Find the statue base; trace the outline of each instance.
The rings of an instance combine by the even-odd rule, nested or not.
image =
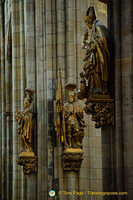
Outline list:
[[[34,152],[22,152],[19,157],[18,160],[18,165],[19,165],[23,166],[23,170],[24,174],[37,173],[37,156],[35,156]]]
[[[95,121],[95,128],[100,128],[106,125],[114,125],[114,100],[112,99],[110,99],[110,95],[91,94],[87,100],[85,104],[86,104],[84,110],[86,113],[87,114],[92,115],[92,121]]]
[[[81,167],[81,165],[83,158],[83,153],[81,148],[66,148],[63,153],[62,155],[63,165],[63,169],[66,171],[70,171],[74,170],[75,171],[79,171]]]

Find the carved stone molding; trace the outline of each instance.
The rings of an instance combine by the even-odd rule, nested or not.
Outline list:
[[[37,156],[31,155],[33,156],[28,155],[28,153],[24,155],[21,153],[20,157],[18,159],[18,165],[19,165],[23,166],[23,170],[24,174],[37,173]]]
[[[114,125],[114,100],[112,99],[107,95],[97,95],[98,98],[91,97],[87,100],[86,105],[84,109],[86,113],[92,115],[92,121],[93,121],[97,122],[95,124],[95,128],[100,128],[106,125]],[[99,97],[101,96],[101,98]]]
[[[81,167],[81,165],[83,158],[83,153],[81,149],[82,148],[66,148],[63,153],[62,157],[63,165],[63,169],[66,171],[79,171]]]

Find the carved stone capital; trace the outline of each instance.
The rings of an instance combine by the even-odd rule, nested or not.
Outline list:
[[[86,103],[86,105],[84,109],[86,113],[92,115],[92,121],[93,121],[97,122],[95,124],[95,128],[100,128],[107,125],[114,125],[114,100],[112,99],[107,95],[98,95],[100,96],[96,96],[99,98],[94,98],[93,96],[88,99]]]
[[[83,153],[81,148],[66,148],[63,153],[62,155],[63,165],[63,169],[66,171],[70,171],[74,170],[75,171],[79,171],[81,167],[81,165],[83,158]]]
[[[37,156],[29,156],[31,155],[27,156],[29,155],[25,156],[27,155],[23,156],[25,155],[20,155],[20,157],[18,159],[18,165],[19,165],[23,166],[23,170],[24,174],[37,173]]]

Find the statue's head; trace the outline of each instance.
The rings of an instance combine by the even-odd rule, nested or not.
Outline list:
[[[32,103],[35,91],[31,88],[25,88],[24,92],[25,96],[24,101],[24,109],[25,109],[31,106],[31,102]]]
[[[70,93],[69,91],[68,101],[71,103],[75,101],[75,96],[76,96],[75,92],[71,91]]]
[[[35,90],[34,90],[31,88],[25,88],[24,93],[25,93],[25,97],[29,99],[31,100],[29,101],[33,101],[33,97],[34,97]]]
[[[76,87],[77,87],[75,83],[68,83],[65,85],[66,93],[68,96],[68,101],[71,103],[75,101],[76,94],[75,91]]]
[[[91,7],[89,7],[86,14],[86,18],[85,22],[90,29],[92,29],[92,27],[93,23],[96,18],[95,10],[93,6]]]

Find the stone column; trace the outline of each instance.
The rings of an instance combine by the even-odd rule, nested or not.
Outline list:
[[[37,140],[37,150],[38,162],[37,183],[37,199],[39,200],[43,199],[47,199],[48,195],[47,183],[48,183],[47,159],[47,127],[46,129],[47,123],[47,110],[46,112],[47,105],[46,107],[47,101],[46,102],[47,94],[46,96],[47,90],[47,86],[46,81],[47,83],[46,68],[46,64],[45,60],[46,54],[45,46],[46,40],[46,30],[45,25],[46,27],[45,19],[46,21],[45,8],[45,0],[36,0],[35,3],[35,8],[36,12],[35,17],[36,31],[35,29],[36,39],[36,95],[37,117],[36,121],[37,125],[37,130],[36,128],[37,134],[36,136]]]
[[[67,82],[74,82],[76,81],[74,77],[75,77],[76,71],[76,67],[74,54],[75,48],[74,50],[75,36],[75,9],[74,11],[75,7],[75,1],[73,0],[67,0],[66,3],[66,66],[67,72],[66,70],[67,74],[66,73],[67,77]]]
[[[111,53],[110,80],[110,89],[111,95],[115,100],[114,105],[115,103],[115,125],[111,132],[111,127],[103,130],[102,135],[103,133],[103,165],[107,167],[105,168],[104,166],[103,170],[103,190],[107,191],[109,187],[110,192],[111,191],[122,191],[124,190],[123,173],[123,140],[122,113],[122,107],[121,103],[122,99],[122,87],[121,80],[122,82],[121,71],[121,4],[120,0],[111,0],[113,1],[109,1],[108,8],[108,28],[109,28],[112,40],[112,49],[113,49]]]
[[[35,4],[34,0],[33,0],[24,1],[24,16],[25,34],[25,50],[26,56],[25,56],[26,74],[26,79],[27,83],[26,87],[35,89],[35,56],[35,11]]]
[[[1,51],[0,58],[0,74],[1,78],[0,83],[0,117],[0,160],[1,158],[0,167],[0,186],[1,190],[0,191],[0,195],[2,199],[3,200],[5,195],[5,186],[6,188],[5,181],[5,172],[6,170],[5,165],[5,161],[3,157],[3,153],[5,156],[5,126],[6,128],[5,119],[5,88],[4,90],[5,84],[5,71],[4,54],[4,35],[4,9],[2,1],[0,1],[0,35],[0,53]]]
[[[25,72],[26,78],[26,86],[27,88],[31,88],[35,90],[35,88],[36,82],[35,84],[36,78],[36,70],[35,65],[36,67],[35,58],[35,36],[35,1],[33,0],[26,0],[28,1],[24,1],[24,31],[25,39],[24,37],[25,43],[25,60],[26,74]],[[29,174],[27,178],[27,200],[33,199],[34,200],[38,199],[37,198],[36,181],[36,174]],[[34,98],[34,103],[35,103],[34,107],[34,111],[36,114],[36,96]],[[34,132],[34,137],[36,137],[36,127],[35,125]],[[38,116],[35,114],[35,124],[36,122],[36,116]],[[33,142],[35,142],[34,147],[36,147],[36,141]],[[36,152],[36,149],[33,151]],[[36,92],[34,93],[36,94]]]
[[[10,199],[12,195],[12,186],[11,188],[12,180],[12,147],[11,149],[12,145],[12,141],[13,143],[12,138],[11,132],[12,128],[12,115],[10,112],[6,114],[6,124],[7,130],[6,128],[7,134],[6,150],[7,151],[6,156],[7,154],[6,159],[6,164],[7,162],[6,169],[6,174],[7,172],[6,179],[7,184],[6,189],[6,193],[7,199]]]
[[[132,121],[133,116],[132,109],[133,104],[132,101],[133,96],[132,87],[132,72],[133,74],[132,65],[132,27],[131,23],[133,8],[131,0],[127,1],[118,0],[110,1],[109,7],[110,19],[110,28],[112,35],[114,39],[114,52],[115,85],[115,125],[114,138],[115,144],[114,148],[115,166],[115,187],[117,191],[124,191],[128,192],[128,196],[124,197],[130,200],[133,198],[133,193],[132,189],[133,181],[133,171],[132,148],[133,146],[131,138],[132,138],[132,128],[133,130]]]
[[[113,142],[113,138],[112,136],[113,132],[113,128],[109,126],[105,127],[103,127],[102,130],[102,134],[101,132],[102,138],[102,169],[103,185],[103,191],[109,192],[110,191],[115,191],[113,187],[114,183],[114,170],[113,153],[113,147],[112,149]]]
[[[11,9],[13,10],[11,17],[12,25],[12,29],[11,31],[13,35],[12,40],[12,87],[13,91],[12,98],[13,105],[12,103],[13,119],[13,158],[13,178],[12,176],[13,182],[12,187],[13,195],[13,199],[18,199],[21,195],[20,191],[18,190],[18,186],[19,182],[20,182],[18,178],[20,174],[20,172],[18,168],[17,162],[19,150],[18,139],[17,131],[17,127],[15,122],[14,115],[15,111],[18,110],[20,101],[19,103],[20,98],[19,94],[18,90],[19,91],[20,82],[19,75],[20,71],[18,63],[17,63],[19,59],[19,42],[18,44],[19,39],[19,35],[17,31],[18,30],[19,18],[19,3],[18,3],[14,0],[13,0],[11,5]]]
[[[35,174],[31,174],[27,176],[27,196],[26,200],[32,200],[30,199],[36,200],[37,199],[36,186],[36,179]]]
[[[5,117],[6,123],[6,195],[8,200],[12,195],[12,163],[12,141],[13,143],[12,136],[12,96],[12,41],[11,22],[11,14],[10,9],[6,10],[5,8],[5,14],[4,12],[5,20],[6,31],[5,40],[5,90],[6,96],[5,94],[6,100],[5,99],[6,107],[6,119]],[[11,8],[9,1],[4,7],[4,8],[8,5],[9,8]]]
[[[68,192],[72,192],[72,195],[67,195],[68,199],[69,200],[78,200],[79,198],[77,197],[80,197],[73,192],[78,192],[79,190],[79,172],[69,171],[71,172],[67,172],[68,187]]]
[[[121,81],[122,89],[122,105],[123,119],[122,123],[123,127],[123,143],[124,163],[124,190],[128,192],[128,200],[129,200],[133,199],[133,147],[133,140],[131,139],[133,134],[133,82],[133,48],[132,50],[133,44],[133,26],[132,21],[133,17],[132,12],[133,14],[133,4],[132,0],[125,0],[121,1],[121,67],[122,83]]]
[[[59,77],[59,71],[61,71],[62,75],[62,80],[63,90],[66,82],[66,76],[67,72],[66,63],[66,28],[65,13],[66,15],[65,8],[65,1],[61,0],[59,0],[54,2],[57,4],[55,4],[56,22],[57,23],[56,30],[57,34],[56,35],[57,41],[56,39],[57,45],[57,54],[56,73],[56,81]],[[55,145],[54,152],[54,176],[56,183],[56,187],[57,191],[60,191],[67,190],[67,184],[66,177],[63,171],[62,166],[62,155],[63,149],[62,145],[56,136],[55,132],[55,142],[54,147]],[[59,199],[63,197],[61,196],[59,196]],[[57,81],[56,83],[56,89],[57,87]],[[56,109],[53,110],[56,112]],[[63,198],[65,198],[64,196]]]

